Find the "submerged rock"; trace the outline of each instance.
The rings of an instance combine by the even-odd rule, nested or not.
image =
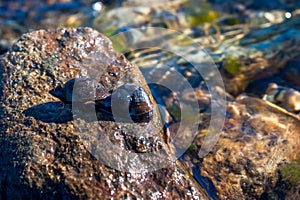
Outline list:
[[[183,157],[195,173],[194,174],[208,192],[219,199],[258,199],[264,196],[278,195],[274,191],[280,186],[281,178],[279,174],[280,166],[286,163],[295,162],[299,161],[299,148],[300,142],[299,138],[300,128],[300,124],[299,117],[286,111],[279,107],[266,101],[256,98],[246,97],[242,97],[234,102],[230,102],[227,107],[227,112],[224,127],[218,138],[218,142],[205,158],[199,154],[207,129],[202,129],[195,139],[190,149]]]
[[[125,58],[121,59],[113,50],[111,42],[103,35],[89,28],[67,28],[50,31],[42,30],[23,35],[6,54],[2,55],[0,59],[0,64],[3,94],[1,92],[0,149],[0,185],[2,198],[19,199],[25,198],[36,199],[44,198],[48,199],[61,198],[65,199],[142,198],[166,198],[207,199],[206,195],[187,173],[186,169],[173,160],[166,144],[157,110],[153,110],[153,119],[148,123],[124,123],[107,119],[98,120],[94,117],[95,107],[85,106],[85,112],[79,117],[74,115],[77,105],[67,106],[51,95],[49,91],[70,79],[77,77],[87,77],[100,81],[106,91],[112,91],[126,83],[133,83],[141,87],[146,91],[153,102],[146,83],[137,67],[129,63]],[[119,72],[118,76],[108,77],[112,69]]]

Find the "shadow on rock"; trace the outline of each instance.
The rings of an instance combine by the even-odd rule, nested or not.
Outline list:
[[[49,103],[40,104],[29,108],[23,112],[26,116],[30,116],[36,118],[34,119],[39,120],[48,123],[53,123],[51,122],[58,123],[65,123],[73,120],[73,117],[70,106],[66,106],[64,103],[60,102],[47,102]]]
[[[104,121],[115,121],[112,115],[105,114],[102,112],[97,112],[96,113],[94,104],[89,104],[85,105],[77,110],[78,109],[77,105],[75,110],[79,113],[76,113],[76,114],[72,112],[72,105],[70,104],[65,104],[62,102],[50,102],[42,104],[41,104],[31,107],[24,111],[23,112],[26,116],[30,116],[36,118],[34,119],[39,120],[48,123],[66,123],[70,121],[73,121],[73,119],[78,119],[78,118],[82,119],[87,122]],[[118,120],[121,121],[130,121],[131,119],[124,119],[122,120]]]

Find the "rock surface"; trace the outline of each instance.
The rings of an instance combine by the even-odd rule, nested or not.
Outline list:
[[[102,83],[108,91],[113,90],[125,83],[132,82],[141,86],[149,93],[149,90],[138,68],[114,52],[111,42],[103,35],[89,28],[67,28],[50,31],[42,30],[25,34],[12,46],[11,50],[1,56],[0,60],[1,80],[1,94],[0,149],[0,178],[1,198],[21,199],[26,197],[32,199],[52,199],[56,198],[71,199],[136,198],[144,198],[207,199],[206,195],[187,173],[186,169],[171,159],[165,140],[157,111],[155,111],[153,120],[149,123],[136,124],[130,123],[120,123],[108,120],[98,121],[86,113],[81,116],[72,115],[73,108],[66,106],[47,92],[74,77],[90,77]],[[161,152],[158,157],[139,157],[134,155],[144,155],[150,152]],[[166,161],[169,165],[158,165]],[[125,157],[131,153],[133,157]],[[153,167],[159,167],[155,172]],[[142,152],[145,154],[133,154]]]
[[[281,174],[281,167],[294,162],[299,163],[298,151],[299,147],[299,131],[300,125],[299,118],[284,110],[257,98],[247,98],[239,100],[232,96],[227,109],[224,128],[221,132],[216,145],[206,157],[200,155],[208,129],[211,114],[208,110],[203,113],[203,120],[200,124],[200,129],[192,145],[181,158],[187,163],[196,179],[207,191],[212,199],[282,199],[290,195],[287,191],[282,190],[278,192],[284,181],[290,178],[299,181],[298,175],[287,172],[284,178]],[[293,18],[277,24],[257,27],[249,30],[248,24],[245,28],[237,27],[238,32],[231,27],[219,27],[231,30],[222,34],[210,34],[203,37],[196,36],[193,40],[212,50],[212,56],[219,67],[226,90],[230,94],[236,96],[245,92],[245,88],[252,89],[251,93],[245,93],[259,98],[265,94],[265,88],[256,83],[260,81],[271,83],[280,76],[287,82],[283,85],[296,89],[298,73],[297,66],[299,51],[300,33],[298,29],[300,18],[296,13]],[[138,44],[132,46],[154,47],[161,46],[172,46],[172,53],[179,52],[183,54],[171,55],[159,50],[147,49],[138,50],[130,55],[131,62],[141,66],[141,70],[147,80],[154,80],[159,83],[166,80],[177,84],[179,79],[172,76],[179,72],[186,78],[193,87],[194,91],[200,90],[198,97],[189,99],[205,106],[212,105],[209,101],[199,99],[204,96],[201,86],[202,77],[188,63],[182,62],[183,58],[196,57],[195,63],[202,65],[204,55],[195,56],[201,50],[189,47],[189,43],[180,44],[180,37],[166,37],[162,34],[155,34],[155,30],[151,35],[152,28],[144,27],[140,34],[133,34]],[[188,128],[179,133],[183,135],[180,141],[186,141],[184,137],[194,133]],[[176,125],[179,120],[173,121],[177,122],[170,127],[170,136],[176,134]],[[96,20],[95,26],[99,25],[99,29],[105,30],[105,25]],[[187,96],[187,92],[175,91],[178,100],[180,95]],[[179,112],[167,106],[168,111],[174,116]],[[98,18],[108,22],[107,16],[103,15]],[[205,43],[214,35],[217,40]],[[154,20],[150,17],[148,23],[155,25]],[[124,25],[120,23],[120,30],[124,30]],[[128,37],[128,44],[134,43]],[[115,10],[110,13],[121,14]],[[213,122],[219,121],[215,118],[211,118]],[[181,106],[186,102],[180,101]],[[293,103],[300,103],[295,99]],[[135,23],[133,27],[139,27]]]
[[[281,165],[299,160],[300,130],[300,124],[299,117],[288,112],[279,107],[256,98],[245,97],[233,102],[228,102],[227,111],[224,127],[218,139],[218,142],[207,156],[203,158],[199,156],[198,152],[201,147],[205,133],[207,129],[201,130],[195,139],[191,149],[184,155],[184,159],[188,162],[193,171],[195,176],[200,180],[203,186],[207,189],[208,193],[220,199],[258,199],[264,196],[277,199],[283,198],[274,192],[280,181],[279,169]]]

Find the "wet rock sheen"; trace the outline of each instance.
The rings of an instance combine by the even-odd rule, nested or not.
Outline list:
[[[170,198],[206,199],[205,195],[186,174],[185,170],[175,163],[163,167],[153,172],[143,168],[133,168],[140,165],[139,160],[132,161],[133,171],[126,171],[128,164],[119,154],[110,149],[104,150],[116,161],[109,166],[97,160],[97,151],[92,154],[94,148],[98,145],[110,142],[125,152],[154,152],[161,150],[163,155],[168,156],[168,149],[164,142],[164,137],[157,110],[153,109],[153,119],[148,123],[130,123],[116,122],[104,117],[99,121],[95,120],[86,113],[79,113],[75,116],[75,110],[49,93],[49,91],[75,77],[87,77],[97,81],[103,86],[103,94],[110,93],[125,84],[130,83],[142,88],[150,98],[146,100],[154,103],[148,88],[138,68],[127,61],[125,57],[114,52],[110,40],[98,32],[88,28],[67,28],[50,31],[42,30],[25,34],[12,46],[11,50],[1,56],[0,60],[3,94],[1,94],[0,159],[0,186],[1,199],[20,199],[24,198],[37,199],[49,199],[60,198],[64,199],[143,198]],[[154,163],[158,161],[149,159],[144,162]],[[137,96],[134,101],[138,102],[142,97]],[[145,173],[135,173],[134,170],[141,170]],[[121,170],[113,169],[114,165],[118,166]],[[87,105],[86,110],[95,108]]]

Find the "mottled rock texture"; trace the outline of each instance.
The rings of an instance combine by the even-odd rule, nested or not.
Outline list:
[[[0,191],[2,199],[58,199],[67,199],[144,198],[206,199],[205,195],[186,173],[185,169],[174,162],[156,171],[150,171],[146,167],[138,168],[139,162],[154,163],[158,160],[169,159],[168,149],[164,142],[165,138],[157,111],[155,111],[153,119],[150,123],[135,124],[131,123],[119,123],[108,120],[99,121],[95,120],[84,120],[72,115],[72,109],[50,95],[48,91],[74,77],[90,77],[100,82],[108,92],[127,82],[132,82],[143,87],[149,92],[148,88],[137,66],[132,65],[123,57],[116,54],[113,49],[110,41],[100,33],[89,28],[67,28],[50,31],[42,30],[25,34],[13,45],[10,51],[0,57],[1,82],[0,171]],[[153,159],[127,161],[112,149],[104,149],[111,154],[105,154],[102,160],[114,162],[109,166],[95,158],[103,152],[98,152],[97,145],[104,145],[109,141],[124,152],[142,152],[146,153],[161,150],[164,157]],[[131,172],[125,170],[132,164]],[[114,166],[118,166],[121,171],[114,169]],[[145,173],[134,173],[139,170]],[[139,133],[138,137],[132,133]]]
[[[284,194],[276,194],[282,178],[279,173],[281,166],[299,160],[300,130],[300,124],[299,117],[286,111],[281,108],[257,98],[245,97],[233,102],[228,102],[227,111],[224,127],[219,136],[218,141],[209,154],[203,158],[199,158],[197,154],[203,142],[203,135],[208,129],[203,129],[194,140],[193,147],[184,156],[198,178],[202,181],[202,185],[207,189],[208,193],[219,199],[257,199],[274,198],[280,199],[284,197]],[[290,173],[291,177],[296,175]]]

